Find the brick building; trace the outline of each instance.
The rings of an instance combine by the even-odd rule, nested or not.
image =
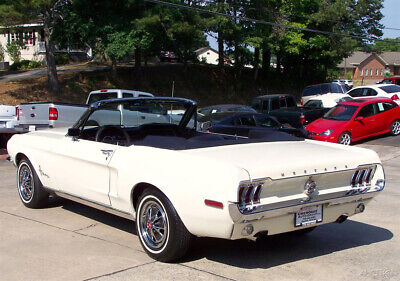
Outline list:
[[[383,79],[388,72],[391,75],[400,75],[400,52],[384,52],[379,54],[375,53],[369,53],[356,51],[349,57],[344,59],[337,67],[342,70],[344,78],[346,77],[346,73],[352,73],[352,79],[355,81],[360,81],[364,83],[362,84],[374,83]]]

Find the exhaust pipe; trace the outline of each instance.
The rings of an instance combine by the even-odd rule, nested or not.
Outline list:
[[[342,223],[346,221],[348,217],[348,215],[344,214],[339,217],[338,218],[336,221],[336,223]]]

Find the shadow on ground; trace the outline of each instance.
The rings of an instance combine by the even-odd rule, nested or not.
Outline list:
[[[268,268],[301,260],[326,255],[331,253],[389,240],[393,237],[393,233],[387,229],[351,220],[349,220],[341,224],[333,223],[317,227],[314,231],[305,235],[298,235],[292,233],[270,236],[261,238],[256,241],[240,240],[233,241],[221,239],[209,238],[196,238],[189,253],[181,262],[189,262],[205,258],[217,262],[241,268]],[[57,206],[62,205],[63,209],[76,213],[115,228],[137,235],[136,230],[132,221],[109,214],[68,200],[57,199],[52,206]]]

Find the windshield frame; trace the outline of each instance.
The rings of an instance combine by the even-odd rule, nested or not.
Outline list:
[[[156,97],[134,97],[130,98],[122,98],[103,100],[94,103],[90,105],[89,109],[83,114],[73,126],[72,128],[77,128],[81,130],[83,129],[85,124],[91,115],[98,110],[102,110],[108,106],[115,104],[119,105],[125,102],[138,101],[145,101],[175,104],[183,105],[186,109],[186,110],[180,121],[178,125],[179,128],[185,128],[192,118],[194,116],[194,129],[197,130],[197,103],[193,100],[182,98]]]

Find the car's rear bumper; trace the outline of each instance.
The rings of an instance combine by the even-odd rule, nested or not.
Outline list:
[[[245,238],[250,239],[260,233],[267,233],[270,235],[288,232],[337,221],[341,216],[348,217],[360,212],[360,204],[363,204],[363,208],[379,192],[367,192],[369,193],[341,197],[319,201],[315,201],[308,203],[299,203],[295,205],[285,206],[280,208],[270,209],[260,212],[248,214],[244,214],[240,212],[237,204],[229,204],[229,212],[233,222],[233,229],[230,239],[240,239]],[[295,227],[295,215],[301,208],[309,206],[316,206],[318,205],[322,205],[322,222],[310,225],[298,227]],[[246,234],[244,228],[250,225],[253,230],[251,234]]]

